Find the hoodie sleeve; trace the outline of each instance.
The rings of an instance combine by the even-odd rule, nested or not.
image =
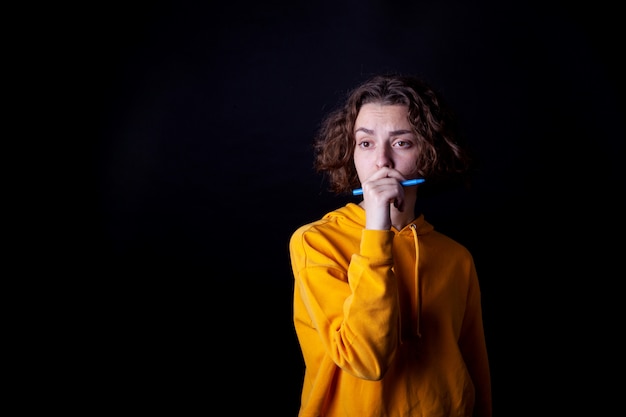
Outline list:
[[[483,324],[481,300],[481,295],[477,275],[473,261],[470,265],[470,276],[465,314],[459,340],[459,346],[471,377],[477,390],[476,395],[475,416],[492,416],[492,411],[491,382],[489,365]]]
[[[340,368],[354,376],[369,380],[380,380],[384,375],[392,359],[398,344],[399,311],[398,290],[393,270],[392,244],[394,235],[392,231],[362,230],[358,254],[344,239],[333,239],[309,229],[294,233],[290,242],[290,254],[295,281],[294,296],[294,321],[305,360],[315,360],[321,362],[326,355]]]

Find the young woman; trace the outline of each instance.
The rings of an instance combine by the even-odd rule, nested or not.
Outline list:
[[[357,188],[362,198],[359,203],[349,203],[296,230],[290,240],[290,254],[294,279],[294,325],[304,359],[305,369],[299,416],[386,416],[492,416],[490,371],[483,326],[480,289],[473,258],[465,247],[434,229],[418,211],[416,203],[422,181],[437,184],[440,179],[463,173],[469,168],[469,157],[459,143],[451,116],[433,89],[419,79],[398,75],[374,76],[350,92],[344,105],[329,114],[323,122],[315,141],[315,168],[326,176],[331,191],[345,193]]]

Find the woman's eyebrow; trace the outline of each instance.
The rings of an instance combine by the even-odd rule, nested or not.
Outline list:
[[[404,134],[413,134],[412,130],[404,129],[400,129],[402,130],[396,130],[389,132],[390,136],[396,136]],[[368,134],[373,135],[374,131],[373,130],[362,127],[355,129],[355,133],[360,131],[365,133]]]
[[[390,132],[390,136],[397,136],[405,134],[411,134],[413,133],[412,130],[402,129],[401,130],[397,130],[393,131]]]
[[[355,129],[355,133],[360,131],[373,136],[374,132],[373,130],[362,127]]]

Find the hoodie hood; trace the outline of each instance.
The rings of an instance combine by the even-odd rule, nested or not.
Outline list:
[[[337,209],[326,214],[323,218],[327,220],[332,220],[343,226],[358,229],[363,229],[365,226],[365,210],[357,204],[353,203],[349,203],[344,206]],[[422,214],[417,217],[408,225],[406,227],[399,231],[393,227],[391,229],[395,234],[406,232],[414,233],[418,236],[424,235],[431,232],[434,228],[432,225],[425,220],[423,214]]]

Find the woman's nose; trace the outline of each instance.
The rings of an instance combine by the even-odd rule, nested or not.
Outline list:
[[[381,168],[386,167],[391,168],[392,166],[392,162],[390,158],[389,159],[388,151],[386,147],[383,147],[379,148],[376,160],[376,164],[378,168]]]

